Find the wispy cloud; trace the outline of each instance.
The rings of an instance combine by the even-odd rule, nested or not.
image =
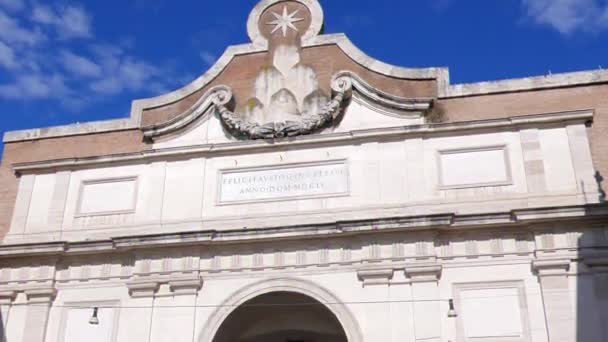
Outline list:
[[[537,24],[549,26],[563,34],[567,35],[578,31],[591,32],[596,32],[601,30],[608,29],[608,2],[597,0],[522,0],[527,16],[533,20]]]
[[[22,0],[0,0],[0,7],[4,8],[9,11],[14,12],[20,11],[21,10],[25,7],[25,2]]]
[[[92,36],[91,21],[92,21],[90,15],[81,7],[72,6],[58,7],[54,8],[46,5],[35,4],[33,9],[32,20],[37,23],[54,27],[59,37],[63,39],[78,38],[84,38]]]
[[[61,97],[69,95],[71,91],[65,83],[65,79],[60,75],[43,76],[38,74],[23,74],[18,76],[15,82],[8,84],[0,85],[0,96],[10,99],[39,99],[55,97]]]
[[[13,49],[2,42],[0,40],[0,66],[1,66],[9,70],[13,70],[17,68],[18,65]]]
[[[98,77],[102,75],[102,69],[99,65],[87,58],[82,56],[77,55],[67,50],[64,50],[60,52],[59,58],[60,62],[63,66],[66,72],[70,73],[77,77]]]
[[[35,45],[47,39],[46,37],[39,28],[26,28],[16,19],[11,17],[0,9],[0,40],[10,44],[14,43],[31,45]]]
[[[16,101],[48,100],[55,101],[69,110],[77,110],[113,95],[129,92],[145,96],[159,94],[177,86],[182,77],[173,64],[159,66],[133,54],[135,42],[131,39],[120,39],[115,43],[100,42],[94,35],[93,16],[82,6],[72,3],[64,7],[45,5],[34,1],[0,0],[0,72],[4,77],[4,83],[0,83],[0,99]]]

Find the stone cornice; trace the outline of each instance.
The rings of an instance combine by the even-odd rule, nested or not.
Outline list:
[[[571,220],[582,219],[589,220],[608,218],[608,208],[603,205],[558,208],[525,209],[523,219],[519,209],[502,213],[462,216],[453,214],[354,221],[346,221],[303,226],[277,227],[254,229],[219,231],[214,230],[206,231],[162,234],[112,238],[96,241],[39,243],[25,244],[0,244],[0,258],[48,255],[74,255],[124,252],[139,249],[200,245],[227,244],[245,242],[258,242],[270,240],[300,240],[304,238],[311,238],[333,236],[345,236],[403,230],[414,231],[447,230],[451,231],[461,229],[484,228],[498,225],[504,229],[530,223],[554,222],[558,220]],[[562,211],[569,212],[568,216],[559,215]]]
[[[279,139],[271,144],[264,141],[252,141],[199,145],[180,148],[170,148],[144,151],[135,153],[78,158],[63,159],[37,162],[13,164],[13,170],[19,174],[57,169],[67,169],[96,166],[120,162],[143,162],[158,158],[196,156],[212,156],[216,154],[230,154],[249,153],[284,147],[295,148],[304,148],[326,143],[341,144],[353,144],[362,140],[384,139],[391,137],[428,136],[439,134],[460,134],[464,132],[491,129],[512,129],[520,127],[539,126],[558,123],[575,122],[583,123],[593,119],[595,113],[591,110],[575,111],[519,116],[514,116],[502,119],[482,120],[453,123],[430,124],[373,129],[355,130],[350,132],[305,136],[288,139]]]
[[[438,95],[440,99],[488,95],[494,94],[507,93],[548,89],[608,83],[608,71],[599,69],[601,70],[583,71],[522,78],[464,84],[451,85]]]
[[[16,298],[19,293],[24,293],[27,303],[49,303],[53,301],[56,295],[57,291],[52,280],[37,284],[32,284],[4,286],[0,288],[0,304],[11,304]]]

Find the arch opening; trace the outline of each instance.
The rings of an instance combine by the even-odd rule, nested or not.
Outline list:
[[[238,307],[223,321],[212,342],[347,342],[348,339],[344,330],[338,319],[325,305],[310,297],[300,293],[282,291],[263,294],[247,301]]]

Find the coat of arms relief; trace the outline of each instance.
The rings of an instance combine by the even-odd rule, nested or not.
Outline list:
[[[260,18],[259,27],[261,34],[267,36],[269,47],[269,63],[259,71],[255,81],[252,97],[239,104],[234,112],[226,106],[232,94],[219,94],[216,105],[223,123],[235,135],[250,139],[268,139],[309,134],[322,129],[332,124],[340,114],[348,98],[352,84],[348,77],[335,77],[332,81],[330,94],[326,94],[321,90],[316,71],[302,62],[300,40],[311,20],[309,8],[297,2],[283,2],[269,8]]]

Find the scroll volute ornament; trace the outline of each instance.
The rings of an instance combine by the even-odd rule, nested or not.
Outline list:
[[[234,111],[229,108],[227,98],[217,99],[216,106],[223,124],[233,135],[248,139],[270,139],[310,134],[332,125],[341,112],[348,99],[352,85],[348,77],[337,77],[331,81],[331,93],[328,97],[320,87],[316,71],[311,67],[303,63],[301,57],[301,38],[317,20],[311,16],[317,12],[304,1],[274,2],[258,15],[258,35],[268,40],[268,64],[259,69],[251,96],[242,103],[237,103]]]

